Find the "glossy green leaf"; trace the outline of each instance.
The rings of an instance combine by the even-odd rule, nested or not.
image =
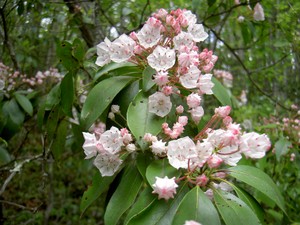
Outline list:
[[[121,69],[118,73],[120,73],[120,75],[124,75],[124,72],[128,71],[127,72],[127,73],[133,69],[132,71],[136,71],[138,69],[135,64],[133,64],[128,62],[122,63],[117,63],[113,62],[107,65],[106,65],[98,71],[94,77],[94,81],[98,80],[100,77],[104,75],[112,72],[116,70]],[[124,71],[122,74],[121,71]],[[122,70],[123,67],[124,70]]]
[[[57,45],[57,56],[62,64],[66,69],[70,71],[74,71],[78,70],[79,66],[80,66],[77,59],[72,55],[73,48],[72,44],[66,41],[63,41]]]
[[[153,75],[157,72],[154,69],[149,66],[145,68],[143,72],[143,91],[146,92],[150,90],[155,84],[155,81],[154,83],[152,76],[153,78]]]
[[[163,158],[163,159],[153,161],[147,168],[146,173],[146,177],[150,185],[154,184],[156,181],[156,176],[162,178],[163,178],[166,176],[168,176],[168,178],[177,177],[179,177],[180,173],[179,170],[176,169],[170,165],[167,158]]]
[[[56,134],[58,122],[59,122],[59,107],[54,107],[50,112],[48,116],[46,126],[47,138],[50,142],[53,139],[55,134]]]
[[[140,142],[145,133],[150,133],[154,135],[158,134],[161,130],[161,126],[165,119],[157,116],[154,114],[149,112],[148,105],[148,96],[146,96],[143,92],[139,92],[128,108],[127,115],[127,120],[128,126],[135,138]]]
[[[62,110],[67,116],[72,117],[72,110],[74,95],[73,75],[73,73],[72,72],[68,72],[64,77],[61,83],[61,102]]]
[[[14,95],[16,99],[19,104],[23,109],[23,110],[31,116],[33,115],[33,107],[31,103],[28,98],[23,95],[16,93]]]
[[[15,99],[11,99],[10,101],[4,103],[2,110],[3,110],[4,115],[8,116],[11,120],[12,122],[18,126],[19,126],[24,122],[25,116],[24,114],[19,107]]]
[[[102,193],[108,190],[109,186],[112,182],[114,179],[116,175],[102,177],[100,173],[97,171],[93,178],[93,182],[91,186],[89,186],[87,190],[84,193],[81,200],[80,206],[81,216],[93,202],[99,198]]]
[[[281,157],[282,156],[286,155],[288,153],[289,149],[289,147],[293,144],[284,137],[281,137],[275,144],[275,149],[276,159],[279,161]]]
[[[53,143],[51,147],[51,151],[53,154],[55,159],[58,160],[62,157],[61,156],[65,151],[65,145],[67,137],[67,133],[69,122],[65,120],[62,120],[59,124],[55,133],[55,137],[53,141]]]
[[[239,166],[232,167],[228,169],[230,171],[229,175],[251,186],[264,194],[275,202],[280,208],[282,210],[285,212],[284,200],[281,194],[276,185],[268,175],[259,169],[255,168],[256,167],[241,165],[237,165]]]
[[[211,201],[198,186],[196,186],[186,194],[184,198],[182,200],[177,210],[176,214],[172,223],[172,225],[182,225],[187,220],[193,220],[199,222],[203,225],[221,225],[221,224],[218,213]]]
[[[119,220],[126,210],[133,204],[135,199],[138,194],[143,182],[143,180],[136,167],[132,165],[125,171],[125,172],[122,177],[118,187],[112,196],[106,208],[104,219],[106,225],[113,225],[117,224]]]
[[[136,161],[136,165],[140,173],[144,179],[144,180],[148,180],[146,178],[146,173],[147,167],[148,167],[150,163],[152,163],[154,159],[153,155],[150,151],[146,151],[144,152],[140,152],[137,156]]]
[[[259,225],[261,224],[259,220],[255,214],[248,206],[248,205],[234,195],[228,192],[225,192],[215,188],[214,193],[214,198],[216,206],[219,212],[225,223],[225,224],[230,225]]]
[[[128,221],[127,225],[139,225],[143,224],[152,225],[166,225],[171,224],[171,220],[172,221],[178,207],[183,198],[188,191],[188,188],[186,184],[184,184],[177,188],[177,192],[173,199],[169,199],[168,201],[163,200],[165,199],[157,200],[157,195],[155,200],[151,202],[148,202],[148,204],[144,209],[134,216]]]
[[[0,166],[5,164],[11,161],[11,159],[10,155],[6,149],[0,146]]]
[[[214,83],[214,87],[212,89],[214,95],[223,106],[227,105],[232,107],[232,104],[231,97],[227,89],[214,77],[212,77],[212,82]]]
[[[45,104],[45,110],[50,110],[56,105],[60,103],[61,99],[61,88],[60,84],[57,84],[57,85],[53,87],[47,96]]]
[[[82,41],[78,38],[76,38],[73,42],[72,50],[72,54],[78,61],[82,61],[84,59],[85,53],[84,47]]]
[[[244,202],[254,211],[256,215],[263,224],[264,220],[264,216],[265,217],[263,209],[253,196],[251,195],[243,189],[235,185],[231,185],[239,198]]]
[[[127,85],[135,79],[131,77],[111,77],[100,82],[92,89],[88,95],[83,107],[81,114],[81,122],[87,130],[104,111],[109,105],[117,94]]]
[[[125,219],[124,224],[126,224],[132,219],[135,217],[136,217],[148,208],[157,198],[158,197],[153,194],[152,193],[153,189],[151,187],[147,186],[141,193],[138,198],[130,210]]]

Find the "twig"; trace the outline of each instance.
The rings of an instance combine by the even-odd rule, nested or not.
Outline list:
[[[28,210],[33,212],[35,213],[41,205],[38,206],[33,208],[32,207],[28,207],[12,202],[4,200],[0,200],[0,202],[6,204],[10,205],[15,206],[24,210]]]

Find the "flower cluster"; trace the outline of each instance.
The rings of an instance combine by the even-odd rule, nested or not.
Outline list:
[[[131,33],[129,36],[124,34],[112,42],[107,38],[97,46],[97,65],[102,66],[112,61],[116,63],[131,62],[143,68],[151,67],[155,71],[152,78],[156,86],[152,89],[153,93],[148,97],[148,106],[149,112],[154,114],[158,117],[165,117],[165,121],[161,126],[161,132],[157,135],[146,133],[143,139],[148,145],[156,159],[167,158],[170,165],[175,168],[186,172],[180,178],[156,177],[156,181],[152,186],[159,199],[168,199],[173,198],[179,181],[185,180],[194,185],[205,187],[209,197],[210,187],[225,189],[230,189],[221,180],[226,177],[226,173],[219,170],[225,166],[236,166],[242,156],[258,159],[264,157],[271,146],[269,138],[264,134],[259,134],[254,132],[246,133],[242,131],[239,124],[234,123],[230,116],[231,106],[216,107],[214,114],[201,131],[193,136],[184,134],[187,125],[197,127],[204,114],[203,103],[204,94],[213,94],[212,70],[218,58],[208,49],[199,50],[199,43],[204,41],[208,36],[202,25],[197,23],[196,16],[187,10],[174,10],[169,13],[163,8],[149,18],[140,31]],[[83,133],[85,140],[83,148],[87,158],[95,157],[94,165],[98,168],[103,176],[111,176],[118,170],[122,162],[120,153],[139,150],[129,132],[126,128],[119,129],[111,126],[110,130],[96,133],[98,134]],[[119,106],[113,105],[108,117],[115,122],[115,114],[120,114]],[[232,80],[232,76],[222,71],[214,71],[227,80]],[[181,101],[174,101],[177,97]]]
[[[58,82],[62,79],[62,75],[58,72],[58,70],[54,68],[50,68],[49,70],[43,72],[39,71],[37,72],[35,76],[33,76],[29,77],[29,76],[25,74],[21,74],[19,71],[15,71],[11,68],[5,65],[1,62],[0,63],[0,90],[5,90],[3,91],[7,92],[13,91],[17,89],[29,90],[29,92],[32,88],[37,87],[49,81],[49,79],[53,80],[56,84]]]

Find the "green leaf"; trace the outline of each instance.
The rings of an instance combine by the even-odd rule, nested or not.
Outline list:
[[[163,159],[153,161],[147,168],[146,173],[146,177],[150,185],[154,184],[156,181],[155,177],[157,176],[158,177],[163,178],[166,176],[168,176],[168,178],[177,177],[179,177],[180,173],[179,170],[176,169],[170,165],[167,158],[163,158]]]
[[[61,100],[62,110],[67,116],[72,117],[73,117],[72,113],[72,109],[74,96],[73,76],[73,74],[74,73],[70,72],[66,74],[63,79],[60,86],[61,86],[61,93],[60,91],[61,96]]]
[[[87,130],[94,122],[104,111],[109,105],[117,94],[127,85],[135,79],[131,77],[111,77],[100,82],[92,89],[88,95],[83,107],[81,114],[81,122]]]
[[[217,1],[215,0],[207,0],[207,3],[210,8],[212,5],[215,5],[213,4]]]
[[[146,172],[147,168],[152,161],[154,160],[153,155],[153,154],[148,151],[144,151],[146,152],[140,152],[137,156],[136,161],[137,167],[141,175],[143,176],[144,180],[146,180]]]
[[[60,103],[61,97],[61,88],[60,84],[57,84],[57,85],[53,87],[47,96],[46,102],[45,105],[45,110],[50,110],[56,105]]]
[[[241,165],[237,165],[239,166],[232,167],[228,169],[230,171],[229,175],[253,187],[264,194],[275,202],[280,208],[284,213],[285,211],[284,200],[281,194],[276,185],[268,175],[259,169],[255,168],[256,167]]]
[[[137,195],[138,194],[143,182],[143,180],[136,167],[132,165],[131,165],[122,176],[120,183],[116,190],[112,196],[106,208],[104,219],[106,225],[115,225],[123,214],[133,203]]]
[[[79,38],[76,38],[73,42],[72,50],[72,54],[79,62],[84,60],[85,52],[83,44]]]
[[[255,214],[243,201],[232,194],[228,192],[224,192],[218,189],[214,189],[214,197],[215,203],[221,216],[226,224],[229,225],[257,225],[261,224],[259,220]]]
[[[182,200],[177,210],[176,214],[172,223],[172,225],[183,225],[186,220],[193,220],[199,222],[203,225],[221,225],[221,224],[218,213],[216,209],[209,198],[208,198],[200,188],[199,186],[196,186],[186,194],[184,198]]]
[[[138,67],[135,66],[137,65],[128,62],[122,63],[117,63],[113,62],[107,65],[106,65],[97,72],[94,78],[94,81],[98,80],[100,77],[104,75],[112,72],[117,71],[117,74],[122,75],[124,75],[124,73],[134,72],[135,71],[139,71]]]
[[[186,184],[184,184],[177,188],[177,192],[173,199],[169,199],[168,201],[162,200],[164,199],[159,200],[157,199],[157,195],[155,200],[151,202],[148,201],[148,203],[144,209],[135,215],[128,221],[127,225],[139,225],[143,224],[152,225],[162,225],[171,224],[171,220],[172,221],[179,204],[184,196],[188,192],[188,188]]]
[[[17,126],[21,126],[21,124],[23,124],[25,117],[24,113],[22,112],[17,103],[15,99],[11,99],[10,101],[4,103],[2,110],[3,110],[4,115],[10,116],[9,117],[13,123],[17,125]]]
[[[128,222],[129,221],[135,217],[136,217],[148,208],[157,198],[158,197],[153,194],[152,193],[153,189],[151,187],[147,186],[142,192],[135,203],[130,210],[125,219],[124,224],[127,224]]]
[[[51,147],[51,150],[53,154],[55,159],[58,160],[60,159],[65,150],[65,142],[66,144],[68,125],[69,125],[68,121],[64,120],[62,120],[59,124],[57,128],[56,134],[55,138]]]
[[[107,190],[108,190],[109,186],[115,178],[116,174],[112,176],[107,177],[109,176],[102,177],[100,173],[98,171],[94,176],[92,185],[88,187],[88,188],[84,193],[81,200],[80,206],[81,216],[83,215],[83,214],[87,209],[95,200],[99,198],[101,194]]]
[[[214,83],[214,87],[212,89],[214,95],[223,106],[227,105],[232,107],[231,97],[228,92],[226,88],[214,77],[212,77],[212,82]]]
[[[231,185],[239,198],[249,206],[259,219],[261,222],[262,224],[264,221],[264,217],[265,217],[263,209],[253,196],[251,195],[243,189],[232,184]]]
[[[148,105],[148,96],[146,96],[143,92],[139,92],[128,108],[127,115],[127,120],[128,126],[135,138],[140,142],[145,133],[150,133],[154,135],[157,135],[161,130],[161,126],[165,119],[157,116],[154,114],[149,112]]]
[[[56,131],[59,119],[59,107],[54,107],[50,112],[48,116],[46,125],[47,137],[48,140],[51,141],[56,133]]]
[[[11,159],[10,155],[6,149],[0,146],[0,166],[6,164],[11,161]]]
[[[277,161],[280,161],[281,156],[283,156],[287,154],[289,150],[289,147],[292,145],[290,141],[288,141],[285,137],[281,137],[275,144],[275,152]]]
[[[80,66],[77,59],[73,56],[72,51],[73,53],[73,48],[72,44],[66,41],[63,41],[57,45],[57,56],[64,67],[69,71],[77,71]]]
[[[150,90],[155,84],[155,83],[152,78],[152,76],[157,72],[154,69],[149,66],[148,67],[144,69],[143,74],[143,91],[146,92]]]
[[[16,99],[19,104],[24,110],[27,113],[31,116],[33,115],[33,107],[31,103],[28,98],[23,95],[16,93],[14,95]]]

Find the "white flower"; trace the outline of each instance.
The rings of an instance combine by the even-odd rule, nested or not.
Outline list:
[[[111,61],[110,56],[110,51],[109,47],[111,43],[106,37],[103,43],[102,41],[101,43],[97,45],[97,52],[98,58],[97,56],[96,64],[99,66],[103,66]]]
[[[193,120],[197,125],[203,116],[204,114],[203,106],[202,108],[202,106],[198,106],[198,107],[193,108],[190,110],[189,111],[191,114],[191,116]]]
[[[170,96],[167,96],[160,92],[157,92],[149,96],[149,100],[148,104],[149,108],[149,112],[154,113],[159,116],[162,117],[166,116],[171,110],[172,106],[172,104],[170,100]]]
[[[195,143],[188,137],[184,137],[176,140],[170,141],[168,144],[167,154],[169,162],[173,167],[177,169],[180,168],[188,168],[188,164],[189,160],[196,157],[197,155]]]
[[[239,162],[242,157],[241,153],[238,150],[238,145],[233,145],[231,146],[227,146],[221,149],[217,152],[218,156],[222,159],[225,164],[232,166],[236,166],[238,162]]]
[[[199,78],[201,72],[200,71],[196,66],[191,66],[186,74],[180,76],[179,80],[183,87],[190,89],[198,87],[197,86],[197,82]]]
[[[134,48],[136,44],[134,40],[125,34],[122,34],[122,35],[111,43],[110,48],[110,59],[115,62],[118,63],[124,62],[131,58],[134,54]]]
[[[157,46],[153,52],[147,58],[148,62],[151,67],[157,71],[163,71],[167,70],[172,67],[175,63],[175,49],[165,48],[161,46]]]
[[[202,24],[194,24],[188,27],[188,31],[193,37],[193,41],[197,42],[204,41],[208,36],[209,35],[205,32]]]
[[[136,151],[136,146],[133,144],[131,143],[126,146],[126,150],[131,153],[132,152]]]
[[[164,178],[154,177],[156,178],[156,182],[152,186],[154,190],[152,193],[154,193],[158,194],[158,199],[164,198],[163,199],[167,200],[171,198],[174,198],[174,194],[176,194],[176,189],[178,186],[175,182],[175,177],[174,177],[170,179],[166,176]]]
[[[149,24],[145,24],[141,30],[137,33],[137,37],[141,45],[145,48],[150,48],[157,44],[161,38],[160,29],[159,27],[152,26]]]
[[[97,155],[98,150],[97,149],[97,140],[95,136],[95,134],[87,133],[88,132],[83,132],[83,134],[85,141],[82,147],[83,147],[85,155],[86,155],[85,159],[89,159]]]
[[[123,139],[120,132],[118,128],[114,127],[111,127],[111,129],[106,131],[101,135],[99,140],[103,147],[106,151],[112,154],[114,154],[120,151],[122,146],[123,146]]]
[[[187,102],[187,106],[188,104],[189,108],[194,108],[200,106],[201,101],[201,97],[196,93],[190,93],[192,94],[188,95],[186,100]]]
[[[188,220],[190,221],[185,221],[184,225],[202,225],[202,224],[197,222],[193,220]]]
[[[180,50],[178,49],[182,46],[188,47],[186,48],[190,49],[194,46],[193,37],[190,33],[184,32],[183,31],[178,34],[178,35],[173,38],[174,47],[176,50]]]
[[[191,12],[190,10],[187,10],[183,12],[184,17],[187,19],[188,23],[189,27],[190,26],[194,25],[197,21],[197,19],[196,15]]]
[[[265,156],[265,152],[269,150],[271,146],[271,143],[267,135],[263,134],[259,134],[255,132],[249,132],[251,133],[247,133],[241,136],[241,140],[240,149],[243,154],[248,157],[257,159]]]
[[[101,153],[103,154],[98,154],[94,161],[94,165],[98,168],[102,176],[112,176],[119,168],[123,161],[116,155],[108,153]]]
[[[156,155],[157,155],[161,156],[166,154],[167,150],[166,146],[166,142],[161,141],[163,140],[159,140],[157,141],[153,141],[151,146],[149,147],[151,148],[153,153]]]
[[[264,21],[265,19],[264,15],[264,11],[260,3],[257,3],[254,8],[254,12],[253,17],[255,21]]]
[[[197,155],[198,156],[192,159],[193,163],[197,165],[198,167],[202,167],[204,164],[212,154],[212,153],[214,149],[211,143],[206,141],[202,142],[199,142],[198,140],[196,147]]]
[[[212,89],[214,87],[214,83],[211,81],[212,75],[213,74],[204,74],[206,75],[201,75],[199,80],[197,84],[197,86],[200,90],[202,93],[209,94],[213,94]]]

